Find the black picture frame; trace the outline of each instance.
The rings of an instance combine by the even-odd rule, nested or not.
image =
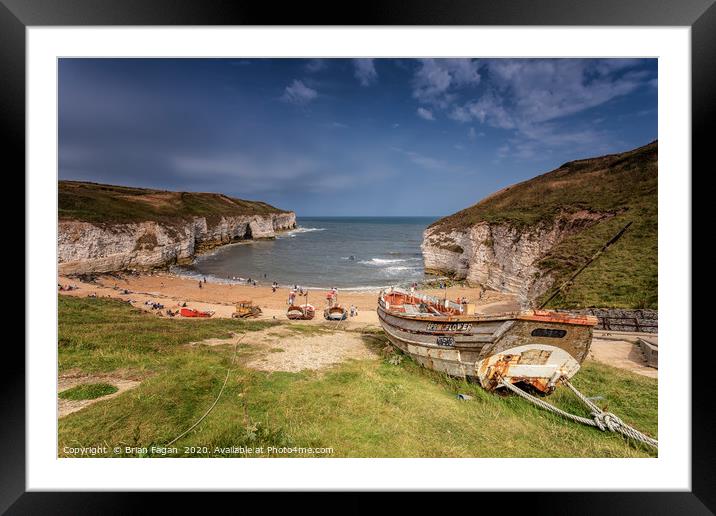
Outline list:
[[[709,129],[714,125],[716,81],[716,7],[713,0],[541,0],[506,0],[499,2],[456,0],[449,3],[427,0],[397,1],[363,1],[350,8],[338,2],[326,7],[320,4],[287,3],[279,8],[269,3],[189,0],[0,0],[0,122],[4,127],[4,163],[13,162],[20,171],[25,165],[25,29],[32,26],[133,25],[429,25],[674,26],[691,26],[692,73],[692,169],[699,167],[707,171],[710,146]],[[509,499],[509,511],[594,514],[609,513],[676,514],[713,514],[716,509],[716,457],[710,422],[714,407],[709,377],[710,360],[692,360],[692,390],[692,488],[691,492],[524,493],[480,493],[481,501],[468,502],[461,510],[477,510],[478,506],[488,507],[494,503],[506,510],[505,500]],[[0,407],[0,422],[3,450],[0,460],[0,510],[12,514],[127,514],[145,512],[147,494],[109,493],[26,492],[25,383],[24,354],[16,347],[14,357],[4,356],[15,368],[7,368],[0,380],[3,386]],[[160,494],[163,510],[171,510],[173,504],[188,509],[186,496]],[[710,344],[705,341],[692,344],[692,356]],[[412,503],[423,504],[421,496],[415,496]],[[351,506],[361,508],[360,502]]]

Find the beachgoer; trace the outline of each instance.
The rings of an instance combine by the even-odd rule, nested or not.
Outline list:
[[[202,283],[200,280],[198,283],[199,288],[201,289],[202,287]]]

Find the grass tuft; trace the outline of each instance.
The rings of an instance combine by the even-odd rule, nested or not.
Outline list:
[[[59,393],[59,397],[63,399],[74,400],[87,400],[94,399],[112,394],[118,391],[118,388],[111,384],[105,383],[92,383],[88,384],[82,384],[63,391]]]

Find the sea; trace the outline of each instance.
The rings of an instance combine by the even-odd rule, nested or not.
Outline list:
[[[279,234],[275,239],[239,242],[220,247],[210,253],[199,256],[192,265],[175,267],[171,270],[176,274],[218,282],[241,283],[249,279],[257,281],[261,285],[269,285],[276,280],[281,286],[298,285],[307,288],[338,288],[354,290],[375,290],[388,286],[402,286],[421,281],[425,277],[421,248],[423,230],[438,218],[420,217],[299,217],[296,229]]]

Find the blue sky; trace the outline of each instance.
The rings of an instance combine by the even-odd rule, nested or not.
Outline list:
[[[59,178],[173,190],[208,191],[267,202],[302,215],[446,215],[471,205],[498,189],[554,169],[566,161],[627,150],[657,139],[657,59],[61,59],[59,65]]]

